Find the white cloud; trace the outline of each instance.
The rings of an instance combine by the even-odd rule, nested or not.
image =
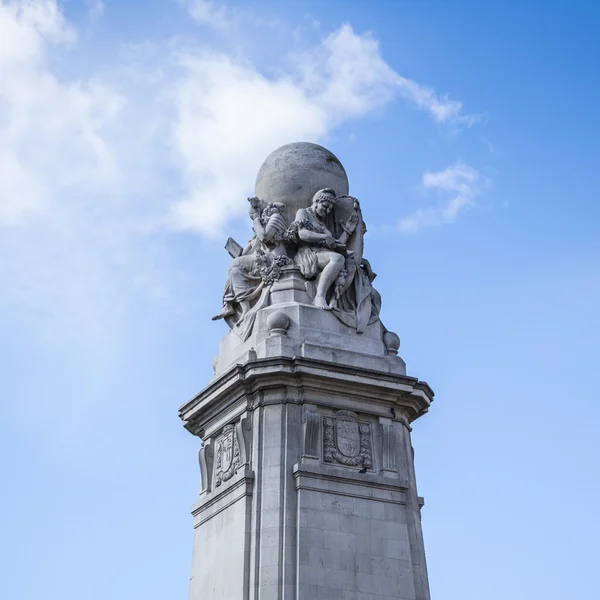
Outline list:
[[[458,215],[474,205],[477,197],[490,183],[489,179],[484,176],[471,166],[462,162],[458,162],[441,171],[433,172],[428,170],[423,174],[422,183],[424,190],[437,192],[442,200],[441,204],[417,210],[411,215],[401,220],[397,227],[403,233],[413,233],[425,227],[432,227],[455,222]]]
[[[428,112],[436,122],[449,122],[460,117],[460,103],[448,101],[399,76],[382,58],[377,41],[344,25],[315,46],[281,61],[278,72],[266,71],[230,53],[195,46],[180,39],[130,46],[123,64],[85,64],[90,71],[78,77],[63,76],[56,65],[68,64],[69,53],[87,43],[64,17],[56,0],[0,1],[0,80],[0,280],[5,291],[0,299],[4,316],[15,314],[36,331],[42,321],[52,324],[53,333],[70,334],[94,346],[109,346],[109,336],[118,331],[136,306],[147,301],[170,302],[170,274],[163,239],[170,226],[215,236],[226,222],[243,212],[261,162],[276,146],[296,140],[323,141],[344,121],[363,116],[401,96]],[[229,19],[225,8],[195,1],[196,18]],[[99,16],[101,3],[88,4]]]
[[[368,34],[358,36],[347,23],[328,36],[317,47],[295,56],[295,62],[299,72],[298,84],[310,100],[327,112],[335,125],[348,118],[360,116],[389,102],[394,98],[397,75],[381,57],[378,42]]]
[[[22,65],[38,64],[44,59],[44,46],[46,42],[61,44],[72,44],[76,38],[75,30],[66,22],[55,1],[51,0],[42,0],[34,1],[2,0],[0,4],[0,39],[2,39],[2,53],[0,53],[0,65],[3,70],[16,68]],[[3,88],[8,81],[3,80]]]
[[[388,102],[398,95],[429,114],[437,123],[450,123],[463,122],[471,124],[479,118],[474,115],[461,115],[462,102],[440,97],[432,90],[400,75],[387,64],[381,55],[378,41],[368,34],[358,36],[350,25],[346,24],[327,37],[319,47],[299,57],[298,64],[303,78],[302,82],[308,93],[335,115],[340,109],[344,118],[370,110]]]
[[[252,192],[251,186],[261,162],[270,151],[282,144],[300,139],[321,141],[345,120],[362,116],[389,103],[399,94],[426,111],[438,122],[457,121],[460,117],[461,103],[437,98],[434,93],[398,75],[382,58],[378,43],[369,35],[357,35],[349,25],[343,25],[314,48],[294,55],[289,69],[269,78],[248,62],[234,59],[227,54],[210,52],[180,54],[180,64],[185,68],[185,76],[177,87],[176,95],[179,111],[175,136],[189,192],[173,211],[174,221],[178,227],[196,230],[208,235],[219,235],[221,225],[244,209],[243,196]]]
[[[130,156],[144,153],[144,137],[136,122],[130,87],[127,99],[121,91],[92,75],[78,80],[59,78],[51,66],[54,55],[64,56],[77,42],[77,33],[65,19],[55,0],[0,1],[0,38],[3,44],[0,59],[0,251],[1,310],[5,319],[10,314],[37,333],[64,337],[73,334],[82,343],[98,347],[111,341],[135,289],[150,297],[162,294],[160,278],[148,279],[158,248],[140,247],[152,200],[142,196],[154,182],[147,165],[140,179],[138,159]],[[141,198],[131,192],[137,187]]]
[[[461,113],[463,105],[461,102],[444,97],[438,97],[436,93],[431,89],[420,85],[413,81],[397,75],[397,85],[403,97],[414,104],[418,107],[429,112],[433,119],[437,122],[442,124],[447,123],[463,124],[470,127],[481,120],[481,115],[471,114],[465,115]]]
[[[221,28],[226,28],[229,22],[227,12],[227,8],[222,4],[209,0],[179,0],[188,10],[192,17],[199,22],[208,24],[214,27]]]
[[[89,21],[93,24],[100,20],[104,13],[106,7],[102,0],[86,0],[86,4],[88,8],[88,15]]]
[[[252,185],[260,164],[269,152],[280,145],[298,139],[320,139],[328,132],[327,115],[322,108],[308,100],[302,91],[287,76],[277,80],[266,79],[249,64],[237,62],[225,55],[206,54],[198,56],[184,56],[181,60],[187,72],[186,78],[177,86],[178,118],[175,130],[175,138],[189,190],[186,198],[174,208],[174,218],[179,227],[197,230],[205,234],[219,234],[219,228],[232,216],[236,216],[245,205],[239,200],[252,191]]]
[[[97,183],[114,172],[114,158],[102,134],[103,127],[115,119],[123,101],[118,94],[93,79],[64,83],[59,82],[47,68],[46,57],[48,47],[59,45],[72,45],[76,40],[76,32],[65,20],[54,0],[40,0],[25,2],[3,2],[0,6],[0,37],[3,41],[0,62],[2,81],[0,88],[0,222],[17,223],[28,214],[49,209],[49,199],[58,191],[86,180]]]

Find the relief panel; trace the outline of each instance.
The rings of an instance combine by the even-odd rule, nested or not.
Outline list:
[[[224,427],[223,432],[216,440],[215,473],[215,486],[218,487],[224,482],[229,480],[235,474],[241,463],[240,456],[240,447],[234,424],[229,424]]]
[[[372,469],[373,465],[371,443],[371,425],[359,422],[357,413],[344,410],[338,412],[332,417],[326,416],[323,421],[323,437],[324,461],[330,463],[336,463],[347,466],[361,466],[367,469]]]

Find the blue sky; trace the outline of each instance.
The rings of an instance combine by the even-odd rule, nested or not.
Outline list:
[[[357,1],[219,2],[4,0],[0,2],[0,372],[1,386],[0,454],[3,472],[0,597],[12,600],[158,600],[186,597],[192,548],[190,507],[198,492],[197,441],[180,426],[176,409],[206,384],[225,325],[209,321],[218,309],[229,258],[222,246],[228,234],[243,241],[251,232],[244,211],[260,163],[277,145],[296,140],[316,141],[330,148],[344,164],[367,221],[366,255],[376,270],[386,326],[399,333],[409,373],[429,382],[437,393],[431,413],[416,423],[413,434],[432,596],[436,600],[561,600],[596,596],[600,411],[594,385],[600,354],[600,210],[597,197],[600,186],[600,9],[596,2]]]

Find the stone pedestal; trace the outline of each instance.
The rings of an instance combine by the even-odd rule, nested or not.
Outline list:
[[[186,428],[204,441],[200,452],[201,492],[193,511],[195,534],[190,600],[429,600],[429,593],[420,515],[422,502],[417,493],[409,424],[427,411],[434,394],[427,384],[406,375],[404,362],[396,355],[397,345],[384,342],[386,331],[378,320],[360,335],[340,323],[332,313],[312,307],[296,270],[291,267],[273,287],[271,305],[258,313],[252,336],[242,343],[232,331],[222,342],[214,377],[207,387],[179,410]]]

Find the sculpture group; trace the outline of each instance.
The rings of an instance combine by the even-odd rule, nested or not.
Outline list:
[[[306,291],[314,306],[332,312],[343,323],[359,333],[363,333],[368,325],[378,320],[381,304],[380,294],[371,286],[375,276],[368,261],[363,257],[363,239],[366,229],[358,200],[350,196],[337,196],[332,188],[324,188],[315,193],[309,207],[299,209],[291,223],[286,223],[284,205],[278,202],[267,203],[258,198],[249,198],[250,208],[249,212],[253,225],[253,236],[244,249],[230,238],[226,246],[232,257],[224,293],[222,310],[213,319],[224,319],[243,340],[250,336],[257,311],[269,305],[271,287],[281,276],[282,268],[288,265],[296,265],[306,281]]]
[[[293,598],[298,600],[355,598],[430,600],[420,513],[423,502],[416,488],[410,424],[428,411],[434,394],[426,383],[406,375],[406,364],[398,354],[401,339],[380,321],[381,297],[373,286],[375,275],[363,253],[366,230],[361,205],[350,193],[349,179],[341,162],[327,148],[307,142],[295,142],[276,149],[264,161],[257,174],[253,195],[248,204],[253,233],[245,247],[230,238],[225,245],[231,256],[222,307],[215,319],[224,319],[232,329],[221,339],[208,386],[179,409],[186,429],[203,440],[199,455],[201,482],[199,499],[192,507],[195,537],[189,600]]]

